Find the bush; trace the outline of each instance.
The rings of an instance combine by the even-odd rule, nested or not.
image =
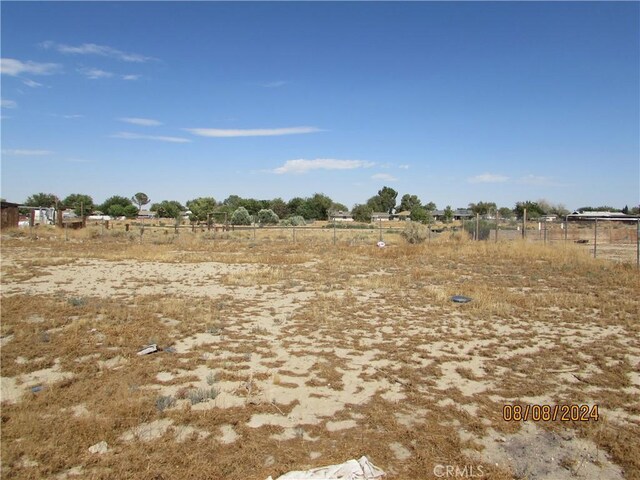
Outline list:
[[[424,242],[428,237],[428,231],[427,227],[415,222],[406,222],[404,229],[401,234],[409,244],[418,244]]]
[[[493,224],[488,221],[481,219],[478,226],[478,240],[485,240],[489,239],[491,230],[493,228]],[[475,220],[473,221],[468,221],[464,223],[464,230],[469,233],[472,238],[475,234],[476,224]]]
[[[231,224],[236,225],[251,225],[252,221],[249,212],[244,207],[240,207],[234,211],[231,217]]]
[[[279,217],[270,209],[261,209],[258,213],[257,218],[258,216],[258,223],[261,225],[276,225],[279,221]]]
[[[304,217],[297,215],[298,216],[293,216],[281,221],[279,225],[286,226],[302,226],[306,225],[306,221],[305,221]]]

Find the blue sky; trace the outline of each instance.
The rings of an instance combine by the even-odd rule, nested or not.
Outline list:
[[[312,195],[320,191],[349,206],[364,202],[385,184],[439,205],[456,207],[483,200],[511,207],[518,201],[544,199],[573,208],[588,205],[632,206],[640,201],[640,6],[639,2],[498,3],[352,3],[80,2],[2,2],[2,124],[1,197],[21,203],[31,193],[89,193],[97,203],[114,194],[129,196],[142,190],[154,201],[212,196],[220,201],[232,194],[263,199]]]

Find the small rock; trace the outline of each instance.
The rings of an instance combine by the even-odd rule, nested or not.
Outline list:
[[[107,453],[108,449],[108,445],[106,441],[102,441],[92,446],[88,449],[90,453],[98,454],[102,454]]]

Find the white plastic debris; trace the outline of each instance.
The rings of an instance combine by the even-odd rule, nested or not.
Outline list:
[[[382,478],[386,475],[384,471],[373,465],[365,455],[358,460],[351,459],[341,464],[322,467],[305,471],[295,471],[289,472],[277,478],[276,480],[306,480],[310,479],[341,480],[377,480]],[[273,480],[271,476],[266,480]]]
[[[378,241],[376,245],[380,248],[384,248],[386,245],[386,243],[382,241]]]
[[[108,449],[108,445],[106,441],[102,441],[92,446],[88,449],[90,453],[98,454],[102,454],[107,453]]]
[[[150,344],[152,345],[145,346],[145,348],[137,353],[137,355],[145,355],[157,352],[158,351],[157,344]]]

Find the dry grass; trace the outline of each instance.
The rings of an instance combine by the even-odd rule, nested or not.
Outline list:
[[[9,478],[52,478],[79,466],[86,478],[201,478],[262,479],[289,471],[336,463],[365,454],[395,479],[432,478],[435,464],[482,465],[486,478],[513,479],[510,465],[496,466],[490,454],[496,438],[510,438],[523,425],[501,419],[504,403],[598,403],[603,418],[597,422],[539,423],[539,428],[588,440],[602,452],[601,464],[612,461],[624,470],[624,478],[640,478],[640,377],[639,274],[632,266],[591,259],[585,250],[573,245],[548,247],[524,242],[471,242],[461,235],[442,235],[423,245],[409,245],[387,232],[388,249],[374,247],[377,232],[362,232],[362,241],[331,244],[332,232],[298,233],[295,244],[277,232],[232,232],[215,235],[146,233],[141,245],[138,233],[99,236],[95,229],[69,232],[69,242],[60,231],[41,229],[36,240],[15,236],[2,238],[1,371],[3,379],[13,379],[24,395],[14,403],[2,399],[2,473]],[[165,425],[154,439],[126,441],[126,434],[146,424]],[[568,475],[584,468],[584,460],[569,453],[555,460]],[[110,447],[105,455],[89,454],[88,447],[104,440]],[[155,355],[137,356],[136,351],[153,342],[162,350]],[[474,298],[462,306],[449,300],[456,293]],[[64,372],[65,376],[47,382],[45,372]],[[235,440],[226,440],[221,432],[232,430]]]

